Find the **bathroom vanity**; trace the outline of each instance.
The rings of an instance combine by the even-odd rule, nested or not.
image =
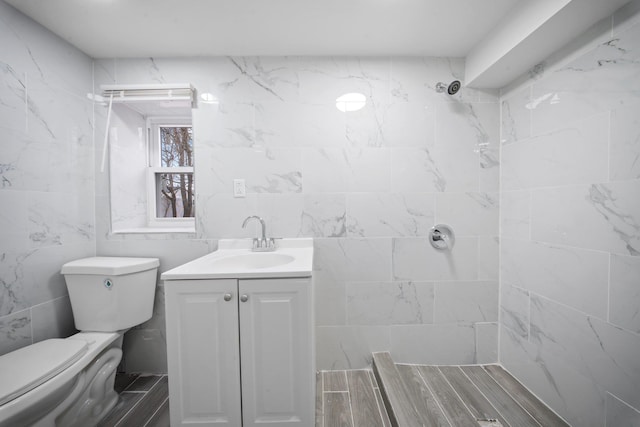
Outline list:
[[[165,286],[171,426],[255,426],[266,423],[272,426],[308,426],[314,424],[314,385],[315,381],[312,288],[313,239],[282,239],[274,252],[251,252],[251,240],[221,240],[217,251],[162,274]]]

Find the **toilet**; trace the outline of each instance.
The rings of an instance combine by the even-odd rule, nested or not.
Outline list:
[[[31,426],[42,427],[46,426],[85,427],[96,426],[117,403],[118,396],[113,387],[116,370],[122,357],[123,332],[151,318],[152,314],[159,259],[153,258],[95,257],[72,261],[62,266],[61,273],[65,276],[76,328],[81,332],[64,339],[48,339],[0,356],[0,427]]]

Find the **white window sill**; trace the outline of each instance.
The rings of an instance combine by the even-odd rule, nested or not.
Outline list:
[[[195,234],[195,227],[141,227],[139,228],[134,228],[115,230],[112,231],[112,234],[156,234],[169,233],[173,234],[177,233],[188,234]]]

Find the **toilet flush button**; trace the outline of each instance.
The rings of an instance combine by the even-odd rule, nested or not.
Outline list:
[[[104,285],[105,287],[110,290],[113,286],[113,283],[111,279],[107,278],[106,280],[105,278]]]

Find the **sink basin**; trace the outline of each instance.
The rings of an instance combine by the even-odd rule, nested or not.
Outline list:
[[[252,253],[249,253],[234,255],[216,259],[212,261],[212,266],[216,268],[228,270],[229,269],[258,269],[275,267],[287,264],[291,262],[295,259],[293,256],[287,254],[273,253],[265,253],[256,252]]]
[[[312,277],[313,264],[313,239],[307,238],[298,238],[288,239],[279,239],[276,250],[272,252],[252,252],[252,239],[219,239],[217,250],[194,260],[165,272],[161,276],[161,280],[217,279],[226,278],[240,279],[261,278]]]

